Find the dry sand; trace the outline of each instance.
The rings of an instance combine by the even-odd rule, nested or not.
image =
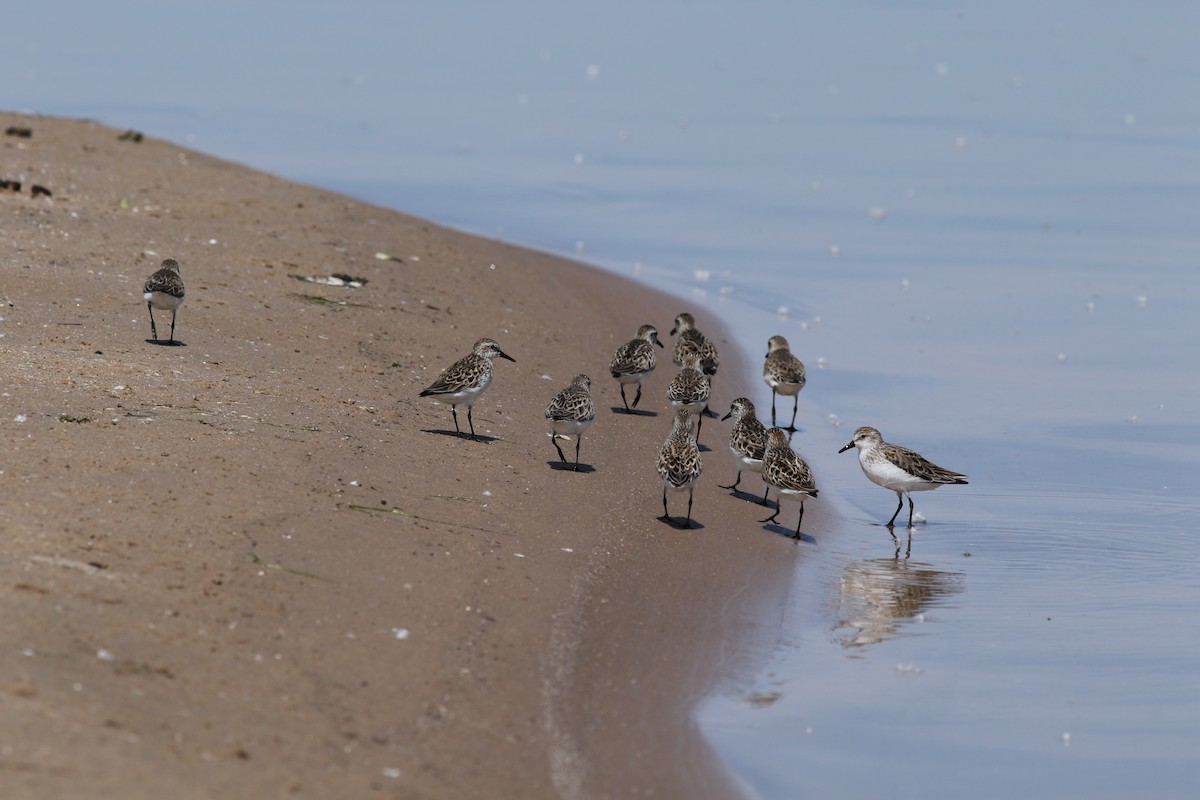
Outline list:
[[[663,525],[654,456],[668,431],[669,344],[642,401],[656,416],[614,414],[621,398],[606,369],[612,351],[650,321],[665,335],[683,303],[575,263],[460,233],[157,141],[122,141],[119,130],[79,121],[0,114],[0,127],[29,127],[31,138],[0,137],[0,178],[23,180],[21,192],[0,190],[4,227],[0,316],[2,469],[0,771],[4,798],[458,798],[729,797],[737,794],[691,722],[693,704],[755,659],[772,637],[798,547],[758,525],[762,509],[715,487],[733,476],[725,423],[705,422],[706,468],[695,501],[695,531]],[[497,360],[495,382],[474,408],[481,443],[455,437],[449,408],[416,395],[480,336],[494,336],[517,363]],[[582,444],[586,473],[559,472],[542,416],[546,401],[579,370],[592,375],[599,414]],[[151,344],[141,284],[167,256],[179,260],[188,291],[172,347]],[[723,413],[742,382],[743,368],[727,343],[712,406]],[[359,289],[304,283],[292,275],[365,277]],[[33,182],[53,193],[33,198]],[[162,334],[170,313],[156,312]]]

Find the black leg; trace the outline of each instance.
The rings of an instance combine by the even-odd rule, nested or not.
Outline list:
[[[796,430],[795,425],[795,419],[797,411],[798,405],[798,393],[794,400],[794,405],[793,414],[790,427],[791,432]]]
[[[774,388],[772,390],[772,427],[776,427],[776,407],[775,403],[776,397],[776,392]]]
[[[799,516],[796,529],[795,538],[800,539],[800,528],[804,513],[804,503],[802,502],[800,506]]]
[[[174,308],[172,311],[172,317],[171,330],[170,335],[169,342],[174,343],[174,332],[176,312]]]
[[[899,502],[898,506],[892,517],[886,525],[890,528],[894,526],[894,522],[897,516],[902,508],[904,503],[903,494],[897,491]]]
[[[736,490],[739,483],[740,483],[741,471],[742,470],[738,470],[736,479],[734,484],[728,486],[722,485],[718,485],[718,488],[723,488],[731,490]]]
[[[582,435],[581,434],[576,436],[576,455],[574,471],[579,471],[579,455]]]
[[[639,381],[637,392],[634,399],[633,404],[632,403],[633,408],[637,408],[639,402],[642,395],[642,386]]]
[[[765,523],[772,522],[776,521],[782,504],[780,503],[777,507],[774,513],[769,517],[759,521],[765,524]]]
[[[768,497],[770,489],[770,485],[768,484],[764,493],[764,496],[760,504],[765,506],[768,505]]]
[[[473,441],[479,441],[475,433],[473,426],[473,406],[468,405],[468,419],[470,430],[470,436]]]
[[[149,311],[151,323],[152,331],[152,338],[154,341],[158,341],[155,322],[153,315],[153,308],[152,304],[148,302],[147,305]]]
[[[699,437],[703,419],[703,409],[701,413],[697,414],[697,426],[695,440],[698,446],[699,443]]]
[[[908,526],[911,532],[913,525],[913,501],[911,495],[909,495],[909,505],[910,509],[909,518],[909,522]]]
[[[561,462],[567,463],[565,456],[558,443],[556,437],[552,435],[552,443],[555,447],[558,454]]]
[[[452,413],[454,421],[456,428],[456,432],[461,436],[461,431],[457,417],[457,406],[452,403]]]
[[[686,528],[691,528],[691,519],[692,506],[694,491],[694,487],[689,489],[689,497],[687,515],[685,523],[683,527]]]
[[[671,521],[669,514],[667,503],[667,490],[665,482],[664,485],[662,498],[664,513],[662,519],[670,523]]]
[[[626,412],[629,413],[630,411],[630,407],[626,397],[624,388],[625,384],[621,383],[620,386],[620,390],[622,399]],[[636,400],[635,403],[636,406]]]

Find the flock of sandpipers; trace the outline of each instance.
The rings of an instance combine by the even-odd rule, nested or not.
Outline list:
[[[743,396],[734,400],[724,419],[734,418],[728,444],[738,466],[734,483],[720,488],[736,491],[744,469],[759,474],[767,487],[760,504],[767,505],[771,488],[777,489],[778,498],[800,503],[795,535],[799,539],[805,500],[819,495],[809,465],[790,445],[789,432],[794,434],[799,393],[806,384],[806,369],[782,335],[769,338],[762,378],[772,390],[771,429],[759,422],[753,403]],[[676,336],[671,359],[680,369],[667,386],[667,397],[675,411],[671,432],[659,451],[656,467],[663,484],[663,520],[680,527],[690,527],[695,487],[704,468],[698,442],[704,414],[708,412],[712,381],[720,362],[716,346],[697,328],[692,314],[680,313],[669,335]],[[948,484],[967,484],[965,475],[939,467],[913,451],[884,441],[878,429],[861,426],[839,453],[857,447],[860,466],[870,481],[896,492],[899,503],[887,525],[891,530],[907,496],[911,529],[914,509],[911,492],[929,490]],[[456,408],[466,404],[470,439],[476,439],[472,415],[473,404],[493,381],[493,358],[513,359],[491,338],[477,340],[471,353],[451,365],[421,394],[451,405],[456,431],[462,435]],[[581,439],[596,417],[589,376],[580,373],[551,400],[545,411],[551,441],[564,465],[569,463],[558,441],[575,439],[574,470],[578,470]],[[655,347],[663,348],[655,326],[647,324],[640,327],[635,338],[618,348],[608,368],[619,384],[625,411],[632,414],[640,401],[645,380],[657,366]],[[178,262],[167,258],[143,285],[154,341],[159,341],[153,310],[171,310],[172,317],[168,343],[174,344],[175,315],[186,294]],[[668,491],[689,492],[685,522],[677,523],[670,515],[667,501]],[[793,413],[788,428],[776,427],[776,396],[793,396]],[[760,522],[776,522],[783,503],[778,501],[774,514]],[[631,405],[627,399],[626,385],[638,386]]]
[[[734,400],[724,419],[734,418],[728,444],[739,468],[734,483],[720,487],[736,491],[743,469],[760,474],[767,488],[760,504],[767,505],[771,488],[777,489],[778,497],[800,503],[795,536],[799,539],[805,501],[818,495],[809,465],[790,445],[789,432],[794,433],[798,396],[806,382],[805,368],[782,335],[770,339],[762,373],[772,392],[771,429],[758,421],[753,403],[743,396]],[[675,411],[671,433],[658,452],[657,469],[663,484],[663,520],[679,527],[690,527],[694,490],[703,468],[698,439],[719,359],[715,345],[697,329],[692,314],[680,313],[669,335],[676,336],[671,360],[680,368],[667,387],[667,397]],[[967,484],[966,476],[937,466],[915,452],[884,441],[878,430],[861,426],[840,453],[856,446],[862,470],[872,482],[896,492],[900,503],[887,524],[890,530],[908,497],[910,529],[913,523],[912,492],[934,489],[945,484]],[[493,358],[513,359],[491,338],[477,340],[471,352],[450,366],[421,394],[451,405],[456,431],[460,434],[457,406],[466,405],[470,438],[476,439],[471,407],[490,384],[494,376]],[[596,417],[589,376],[581,373],[553,397],[545,411],[550,437],[564,466],[569,463],[558,440],[575,441],[574,469],[578,470],[581,439]],[[644,382],[657,365],[655,346],[663,348],[654,325],[641,325],[635,338],[620,347],[611,359],[609,371],[619,383],[625,411],[632,414],[640,401]],[[687,515],[681,524],[672,519],[667,503],[668,491],[688,492]],[[794,397],[792,418],[788,428],[776,427],[776,396]],[[776,522],[782,503],[777,503],[775,513],[760,522]],[[626,386],[638,386],[631,404],[626,396]]]

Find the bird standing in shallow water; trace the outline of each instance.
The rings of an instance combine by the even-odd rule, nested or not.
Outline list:
[[[479,441],[473,428],[472,409],[474,403],[490,384],[494,376],[493,357],[502,357],[515,363],[515,359],[503,352],[496,341],[485,337],[476,342],[471,353],[456,362],[444,371],[434,383],[419,394],[423,397],[429,396],[441,402],[450,404],[457,431],[461,435],[457,414],[457,405],[467,404],[471,440]]]
[[[694,488],[702,472],[702,461],[699,450],[691,432],[691,413],[685,409],[678,409],[675,415],[671,434],[661,449],[657,461],[657,470],[663,482],[663,501],[664,515],[660,518],[672,525],[686,528],[691,526],[691,517]],[[689,494],[687,516],[685,523],[679,526],[670,517],[667,504],[667,490],[678,491],[687,490]]]
[[[769,338],[768,351],[764,364],[763,375],[765,383],[772,389],[772,425],[776,425],[776,413],[775,400],[777,394],[794,397],[793,415],[788,430],[795,431],[795,420],[798,404],[798,395],[806,383],[806,374],[804,364],[791,353],[787,340],[782,336],[776,335]]]
[[[897,508],[886,527],[892,528],[907,495],[910,509],[908,527],[912,529],[914,507],[910,492],[930,490],[949,484],[967,484],[966,475],[947,470],[934,464],[912,450],[885,442],[877,429],[865,426],[857,429],[851,441],[840,449],[839,454],[857,446],[860,466],[868,478],[878,485],[896,492],[899,502]]]
[[[736,491],[743,469],[762,474],[767,435],[767,430],[757,418],[753,404],[748,398],[740,397],[731,402],[730,410],[722,419],[736,418],[730,433],[729,448],[739,466],[734,484],[718,487]],[[770,489],[768,484],[760,505],[766,505]]]
[[[177,308],[184,302],[185,286],[180,274],[180,264],[174,259],[165,259],[159,269],[150,276],[145,283],[143,296],[147,303],[150,316],[153,341],[159,341],[153,314],[153,309],[170,310],[172,314],[171,329],[169,343],[175,344],[174,333]]]
[[[557,442],[558,438],[568,439],[574,437],[576,441],[574,470],[579,471],[579,452],[582,436],[595,419],[595,407],[590,392],[591,381],[587,375],[580,373],[575,376],[569,385],[555,395],[545,410],[545,416],[551,425],[550,436],[562,462],[566,464],[567,460]]]
[[[789,444],[786,431],[776,426],[768,431],[763,463],[763,478],[768,484],[778,489],[780,501],[774,515],[760,521],[764,523],[775,521],[782,508],[782,502],[784,498],[801,503],[797,524],[795,538],[800,538],[800,527],[803,517],[805,500],[818,495],[810,468],[802,457],[793,451]]]
[[[636,408],[642,394],[642,386],[645,380],[656,367],[656,355],[653,345],[664,348],[658,338],[657,330],[654,326],[647,324],[640,327],[635,338],[617,350],[610,363],[610,371],[613,377],[619,381],[622,399],[627,413],[631,411],[630,405],[625,396],[625,384],[636,383],[638,387],[631,407]]]

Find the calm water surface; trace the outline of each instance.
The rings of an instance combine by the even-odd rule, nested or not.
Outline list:
[[[1194,483],[1200,439],[1200,104],[1200,7],[1191,2],[840,3],[322,3],[174,5],[117,0],[6,9],[5,108],[102,119],[469,230],[583,258],[675,293],[682,307],[721,317],[755,362],[769,335],[783,332],[810,368],[796,441],[841,521],[808,534],[782,641],[766,667],[700,708],[700,723],[751,797],[1200,797],[1200,495]],[[851,453],[836,453],[861,423],[971,476],[971,484],[915,497],[928,521],[895,541],[884,526],[895,499],[863,478]],[[764,409],[770,395],[753,374],[744,390]]]

